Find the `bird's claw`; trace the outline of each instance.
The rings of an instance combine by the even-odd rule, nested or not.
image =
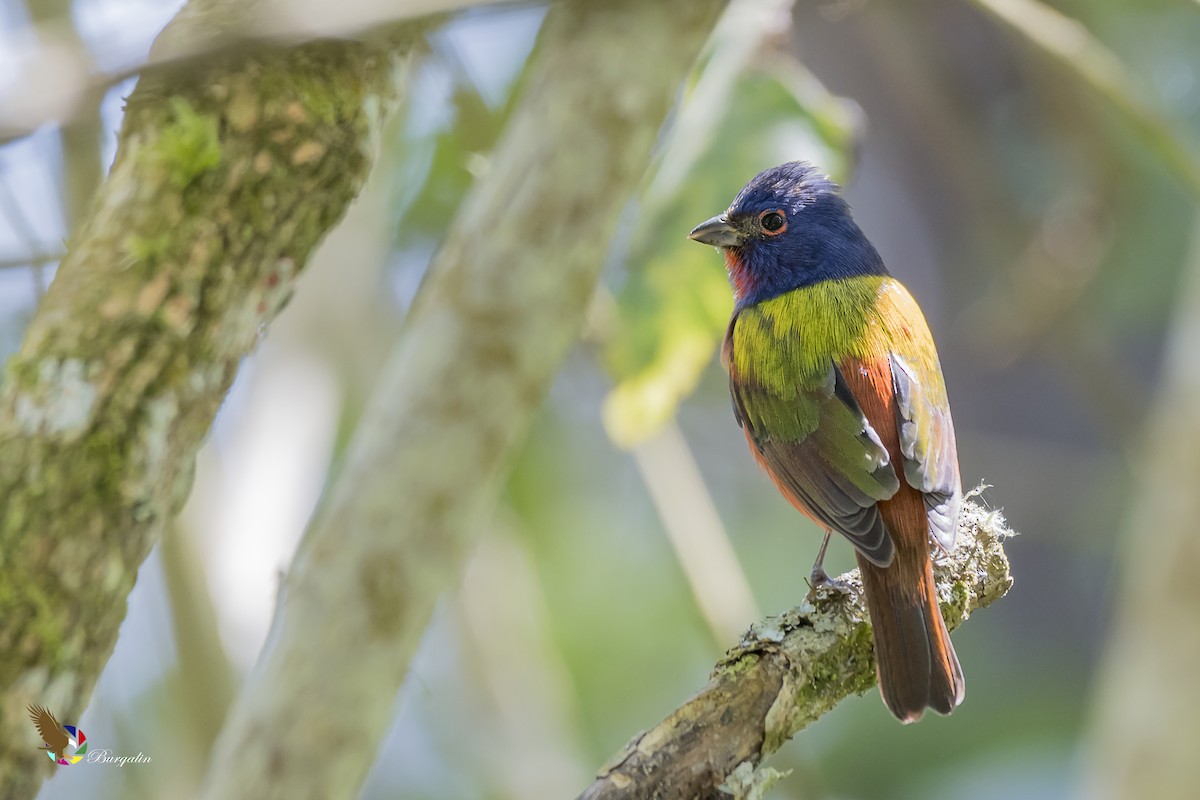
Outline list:
[[[832,578],[828,575],[824,569],[818,566],[813,568],[808,579],[809,586],[808,599],[813,600],[823,591],[830,591],[847,595],[851,594],[850,586],[844,581]]]

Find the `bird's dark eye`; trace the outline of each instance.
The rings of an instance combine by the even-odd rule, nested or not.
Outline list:
[[[786,226],[786,220],[783,214],[778,211],[765,211],[760,216],[760,223],[764,231],[770,234],[777,234],[783,231]]]

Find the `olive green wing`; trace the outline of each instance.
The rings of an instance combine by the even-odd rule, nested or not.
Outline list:
[[[735,413],[759,459],[788,499],[808,512],[815,520],[847,537],[868,560],[883,567],[893,559],[894,544],[877,508],[878,501],[892,497],[900,486],[888,453],[831,358],[817,381],[810,375],[799,375],[789,391],[778,392],[740,377],[736,364],[730,364],[730,386]]]

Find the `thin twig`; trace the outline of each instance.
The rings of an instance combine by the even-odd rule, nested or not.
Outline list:
[[[65,254],[64,252],[35,251],[22,255],[16,255],[0,256],[0,270],[9,269],[20,269],[33,268],[39,265],[43,266],[61,261]]]
[[[38,252],[38,237],[24,208],[17,200],[11,189],[6,176],[0,176],[0,210],[9,221],[13,229],[31,253]],[[21,264],[31,269],[35,301],[40,301],[45,289],[44,266],[52,260],[38,256]]]

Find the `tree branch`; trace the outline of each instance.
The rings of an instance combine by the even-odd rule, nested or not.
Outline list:
[[[490,170],[466,199],[407,319],[400,344],[387,365],[346,455],[345,466],[311,524],[284,585],[271,634],[217,744],[203,797],[216,800],[354,796],[392,716],[392,703],[438,596],[458,574],[466,551],[480,530],[500,479],[578,331],[619,217],[643,176],[659,132],[683,80],[714,24],[724,0],[672,0],[668,2],[566,0],[550,7],[524,91],[490,162]]]
[[[257,0],[238,12],[238,24],[194,32],[173,42],[171,48],[158,48],[143,62],[109,72],[97,72],[87,49],[58,42],[56,50],[28,59],[21,76],[10,83],[11,89],[0,93],[0,146],[29,135],[45,125],[55,123],[66,126],[78,121],[80,114],[98,108],[108,90],[127,79],[162,71],[180,72],[206,68],[224,60],[279,47],[294,46],[316,39],[348,38],[359,39],[378,38],[381,32],[393,31],[416,18],[427,18],[476,7],[513,5],[526,0],[413,0],[401,4],[371,0],[350,0],[332,4],[321,0]],[[37,80],[40,75],[51,72],[54,81]],[[64,59],[64,49],[73,57]],[[69,17],[64,15],[63,24],[69,23]]]
[[[287,300],[311,252],[356,195],[374,159],[379,127],[396,89],[396,57],[421,37],[415,26],[384,42],[326,41],[230,58],[207,69],[144,78],[129,99],[116,159],[26,333],[21,349],[7,364],[0,398],[0,684],[5,690],[0,711],[0,797],[29,797],[49,770],[21,708],[31,700],[50,706],[64,722],[77,720],[114,645],[138,567],[189,490],[194,456],[244,356]],[[193,0],[159,38],[199,36],[235,21],[240,5],[221,0]]]
[[[635,800],[666,797],[722,798],[755,796],[778,775],[761,763],[784,742],[851,694],[861,694],[875,687],[875,665],[871,633],[857,569],[840,577],[851,587],[848,594],[822,589],[813,606],[808,603],[755,625],[716,666],[707,686],[653,728],[637,736],[602,768],[596,781],[580,795],[580,800]],[[934,566],[939,596],[948,627],[952,630],[974,611],[1005,595],[1012,582],[1002,542],[1012,535],[1000,514],[969,502],[964,505],[957,549]]]

